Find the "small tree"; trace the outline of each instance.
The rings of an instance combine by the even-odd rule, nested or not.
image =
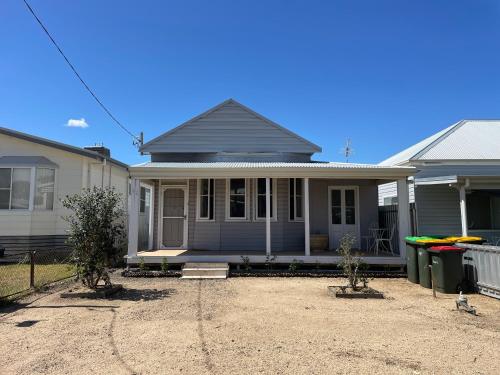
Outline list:
[[[62,203],[64,207],[72,211],[70,215],[64,218],[69,224],[69,236],[67,242],[72,248],[77,270],[77,275],[85,286],[94,289],[102,279],[107,286],[111,285],[106,269],[114,264],[119,254],[119,248],[123,243],[124,233],[124,213],[121,202],[121,194],[117,193],[114,188],[104,188],[94,187],[90,189],[84,189],[81,193],[66,197]]]
[[[338,265],[338,267],[343,269],[343,272],[347,275],[348,281],[348,286],[355,290],[356,290],[359,283],[362,282],[364,287],[366,287],[368,281],[363,271],[366,270],[367,265],[362,261],[360,257],[354,256],[352,254],[352,247],[356,240],[355,236],[351,234],[345,234],[340,241],[340,245],[338,250],[342,258],[341,262]]]

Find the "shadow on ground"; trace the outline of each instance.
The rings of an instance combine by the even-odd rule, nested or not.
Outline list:
[[[105,299],[111,301],[115,300],[132,301],[148,301],[161,300],[167,298],[177,293],[176,289],[170,289],[172,288],[157,290],[159,289],[142,289],[124,288],[124,289],[113,295]]]

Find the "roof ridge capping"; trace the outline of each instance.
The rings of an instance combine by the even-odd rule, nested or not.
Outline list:
[[[147,142],[140,147],[138,151],[143,152],[147,147],[163,138],[172,134],[190,124],[202,118],[207,116],[228,104],[234,104],[250,114],[255,116],[264,122],[286,133],[287,134],[296,138],[308,145],[316,152],[322,152],[322,148],[319,146],[288,129],[267,118],[261,114],[256,112],[232,98],[229,98],[200,114],[163,133]]]

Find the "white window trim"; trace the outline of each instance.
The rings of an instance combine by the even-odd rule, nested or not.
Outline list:
[[[288,222],[304,222],[304,178],[288,178],[287,181],[287,193],[288,209],[287,216]],[[290,203],[290,180],[294,180],[294,185],[296,179],[301,179],[302,181],[302,199],[303,205],[302,210],[303,214],[301,218],[296,216],[296,208],[294,208],[294,219],[290,219],[290,208],[291,210]],[[294,192],[294,206],[296,203],[296,192]]]
[[[232,178],[226,178],[225,203],[225,221],[231,221],[244,222],[249,221],[249,214],[248,216],[249,210],[249,185],[250,187],[249,179],[241,177],[236,177]],[[239,218],[241,217],[230,217],[230,180],[233,179],[244,179],[245,183],[245,217]]]
[[[265,222],[267,217],[258,217],[258,212],[257,208],[258,204],[258,178],[254,178],[253,187],[254,192],[253,193],[253,217],[254,221],[259,221]],[[271,178],[272,188],[273,193],[271,197],[274,210],[273,209],[273,214],[271,217],[271,221],[276,222],[277,220],[277,178]]]
[[[196,203],[196,221],[203,222],[215,222],[216,220],[216,203],[215,184],[216,182],[214,178],[201,178],[197,180]],[[214,188],[213,195],[214,199],[213,206],[213,219],[208,218],[210,215],[206,218],[201,217],[200,214],[201,210],[200,209],[200,196],[201,192],[200,188],[201,184],[201,180],[205,180],[203,179],[209,180],[213,180],[213,184]],[[209,207],[208,214],[210,211],[210,198],[209,201]],[[209,197],[210,195],[210,182],[209,184]]]

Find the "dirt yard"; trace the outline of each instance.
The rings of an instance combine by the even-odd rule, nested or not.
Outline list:
[[[386,293],[387,300],[354,300],[334,299],[327,294],[327,286],[340,283],[341,279],[234,278],[223,281],[185,281],[177,279],[124,279],[114,277],[128,289],[110,300],[61,299],[58,293],[42,296],[30,304],[15,310],[0,310],[0,369],[2,374],[84,374],[92,373],[133,374],[327,374],[345,373],[424,374],[498,374],[500,367],[500,301],[477,295],[470,296],[470,302],[477,307],[480,317],[455,311],[454,296],[439,295],[437,300],[433,299],[430,291],[400,279],[378,279],[371,282],[371,286]]]

